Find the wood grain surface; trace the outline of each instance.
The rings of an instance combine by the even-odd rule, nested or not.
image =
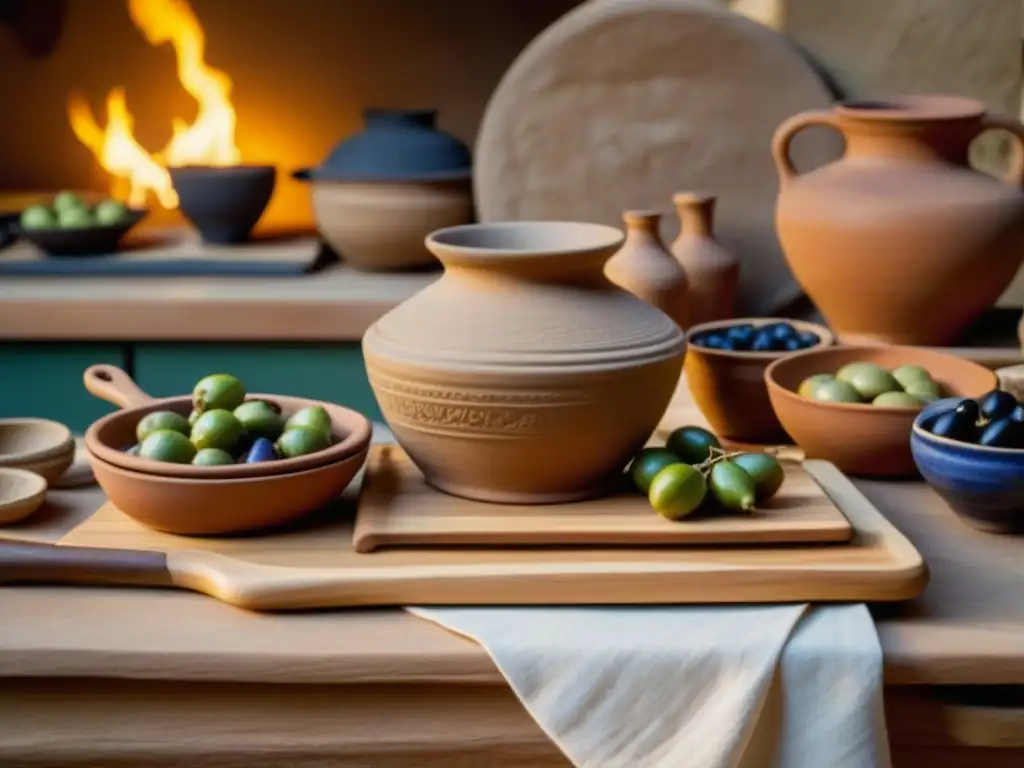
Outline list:
[[[776,496],[754,514],[704,513],[673,522],[655,513],[645,496],[633,491],[580,503],[543,505],[499,505],[452,497],[429,486],[404,452],[389,446],[378,446],[371,453],[356,516],[353,545],[357,552],[370,552],[380,548],[442,546],[599,545],[603,546],[652,545],[767,544],[848,541],[853,532],[849,522],[813,477],[797,462],[785,462],[786,480]]]
[[[905,600],[919,593],[927,581],[927,570],[917,550],[833,466],[820,462],[806,462],[807,469],[834,500],[857,532],[846,545],[730,547],[694,547],[684,553],[671,548],[457,549],[387,550],[370,554],[357,554],[352,547],[352,506],[327,509],[301,527],[262,536],[215,539],[176,537],[149,530],[108,504],[61,540],[61,545],[165,552],[174,583],[246,609],[263,610],[376,605],[705,603]]]

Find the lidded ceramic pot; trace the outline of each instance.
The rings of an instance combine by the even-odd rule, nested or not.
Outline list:
[[[659,235],[660,213],[652,211],[626,211],[623,215],[627,230],[624,244],[605,265],[605,274],[612,282],[664,312],[683,329],[687,324],[688,281],[685,271],[666,249]]]
[[[1024,256],[1024,152],[1019,152],[1005,179],[995,179],[969,167],[968,150],[972,140],[990,128],[1011,131],[1024,151],[1024,128],[1019,121],[987,114],[982,103],[957,97],[909,96],[886,101],[840,103],[831,110],[804,112],[785,121],[774,135],[773,152],[781,183],[776,212],[777,233],[794,276],[844,343],[940,345],[955,343],[966,327],[992,306],[1014,277]],[[801,175],[789,159],[789,145],[799,130],[816,125],[829,126],[843,135],[847,149],[840,160]]]
[[[455,495],[489,502],[534,504],[570,501],[600,495],[610,488],[635,452],[644,446],[668,406],[681,370],[685,346],[683,332],[667,315],[610,282],[604,274],[605,263],[624,241],[620,230],[605,225],[567,222],[501,222],[448,228],[430,234],[426,245],[445,265],[442,277],[379,319],[363,336],[363,352],[371,385],[394,436],[434,487]]]
[[[471,153],[464,143],[436,128],[436,110],[391,110],[369,109],[363,111],[365,128],[337,145],[319,167],[297,170],[292,177],[310,183],[315,217],[320,233],[331,248],[355,267],[370,271],[386,271],[437,263],[422,243],[428,232],[473,221]]]
[[[672,254],[685,270],[689,283],[689,310],[687,326],[734,318],[739,279],[739,261],[735,256],[719,244],[714,236],[713,221],[716,197],[708,193],[694,192],[679,192],[672,197],[681,223],[681,231],[671,247]]]

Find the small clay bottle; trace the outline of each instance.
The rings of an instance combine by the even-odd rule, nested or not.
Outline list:
[[[624,212],[623,219],[626,225],[626,236],[623,246],[610,258],[605,267],[605,273],[609,280],[665,313],[685,330],[687,319],[688,283],[686,272],[666,248],[659,234],[659,227],[662,214],[652,211],[632,210]]]
[[[681,231],[671,248],[672,254],[685,270],[689,283],[689,325],[732,318],[734,314],[739,275],[739,263],[736,257],[719,245],[713,234],[713,212],[716,198],[711,194],[684,192],[675,194],[673,200],[681,222]]]

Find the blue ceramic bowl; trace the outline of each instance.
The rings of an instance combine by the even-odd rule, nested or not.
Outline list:
[[[931,434],[922,426],[962,398],[947,398],[935,402],[919,414],[913,425],[911,437],[911,451],[918,470],[929,484],[965,522],[983,531],[1007,534],[1024,532],[1024,450],[988,447],[960,442]]]

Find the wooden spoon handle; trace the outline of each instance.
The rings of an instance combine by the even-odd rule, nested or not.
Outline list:
[[[88,367],[83,375],[85,388],[96,397],[123,408],[145,405],[154,399],[142,390],[138,386],[125,371],[116,366],[104,364],[99,364]]]
[[[100,584],[130,586],[175,587],[164,553],[150,551],[61,546],[8,540],[0,542],[0,583],[32,582],[37,583]]]

